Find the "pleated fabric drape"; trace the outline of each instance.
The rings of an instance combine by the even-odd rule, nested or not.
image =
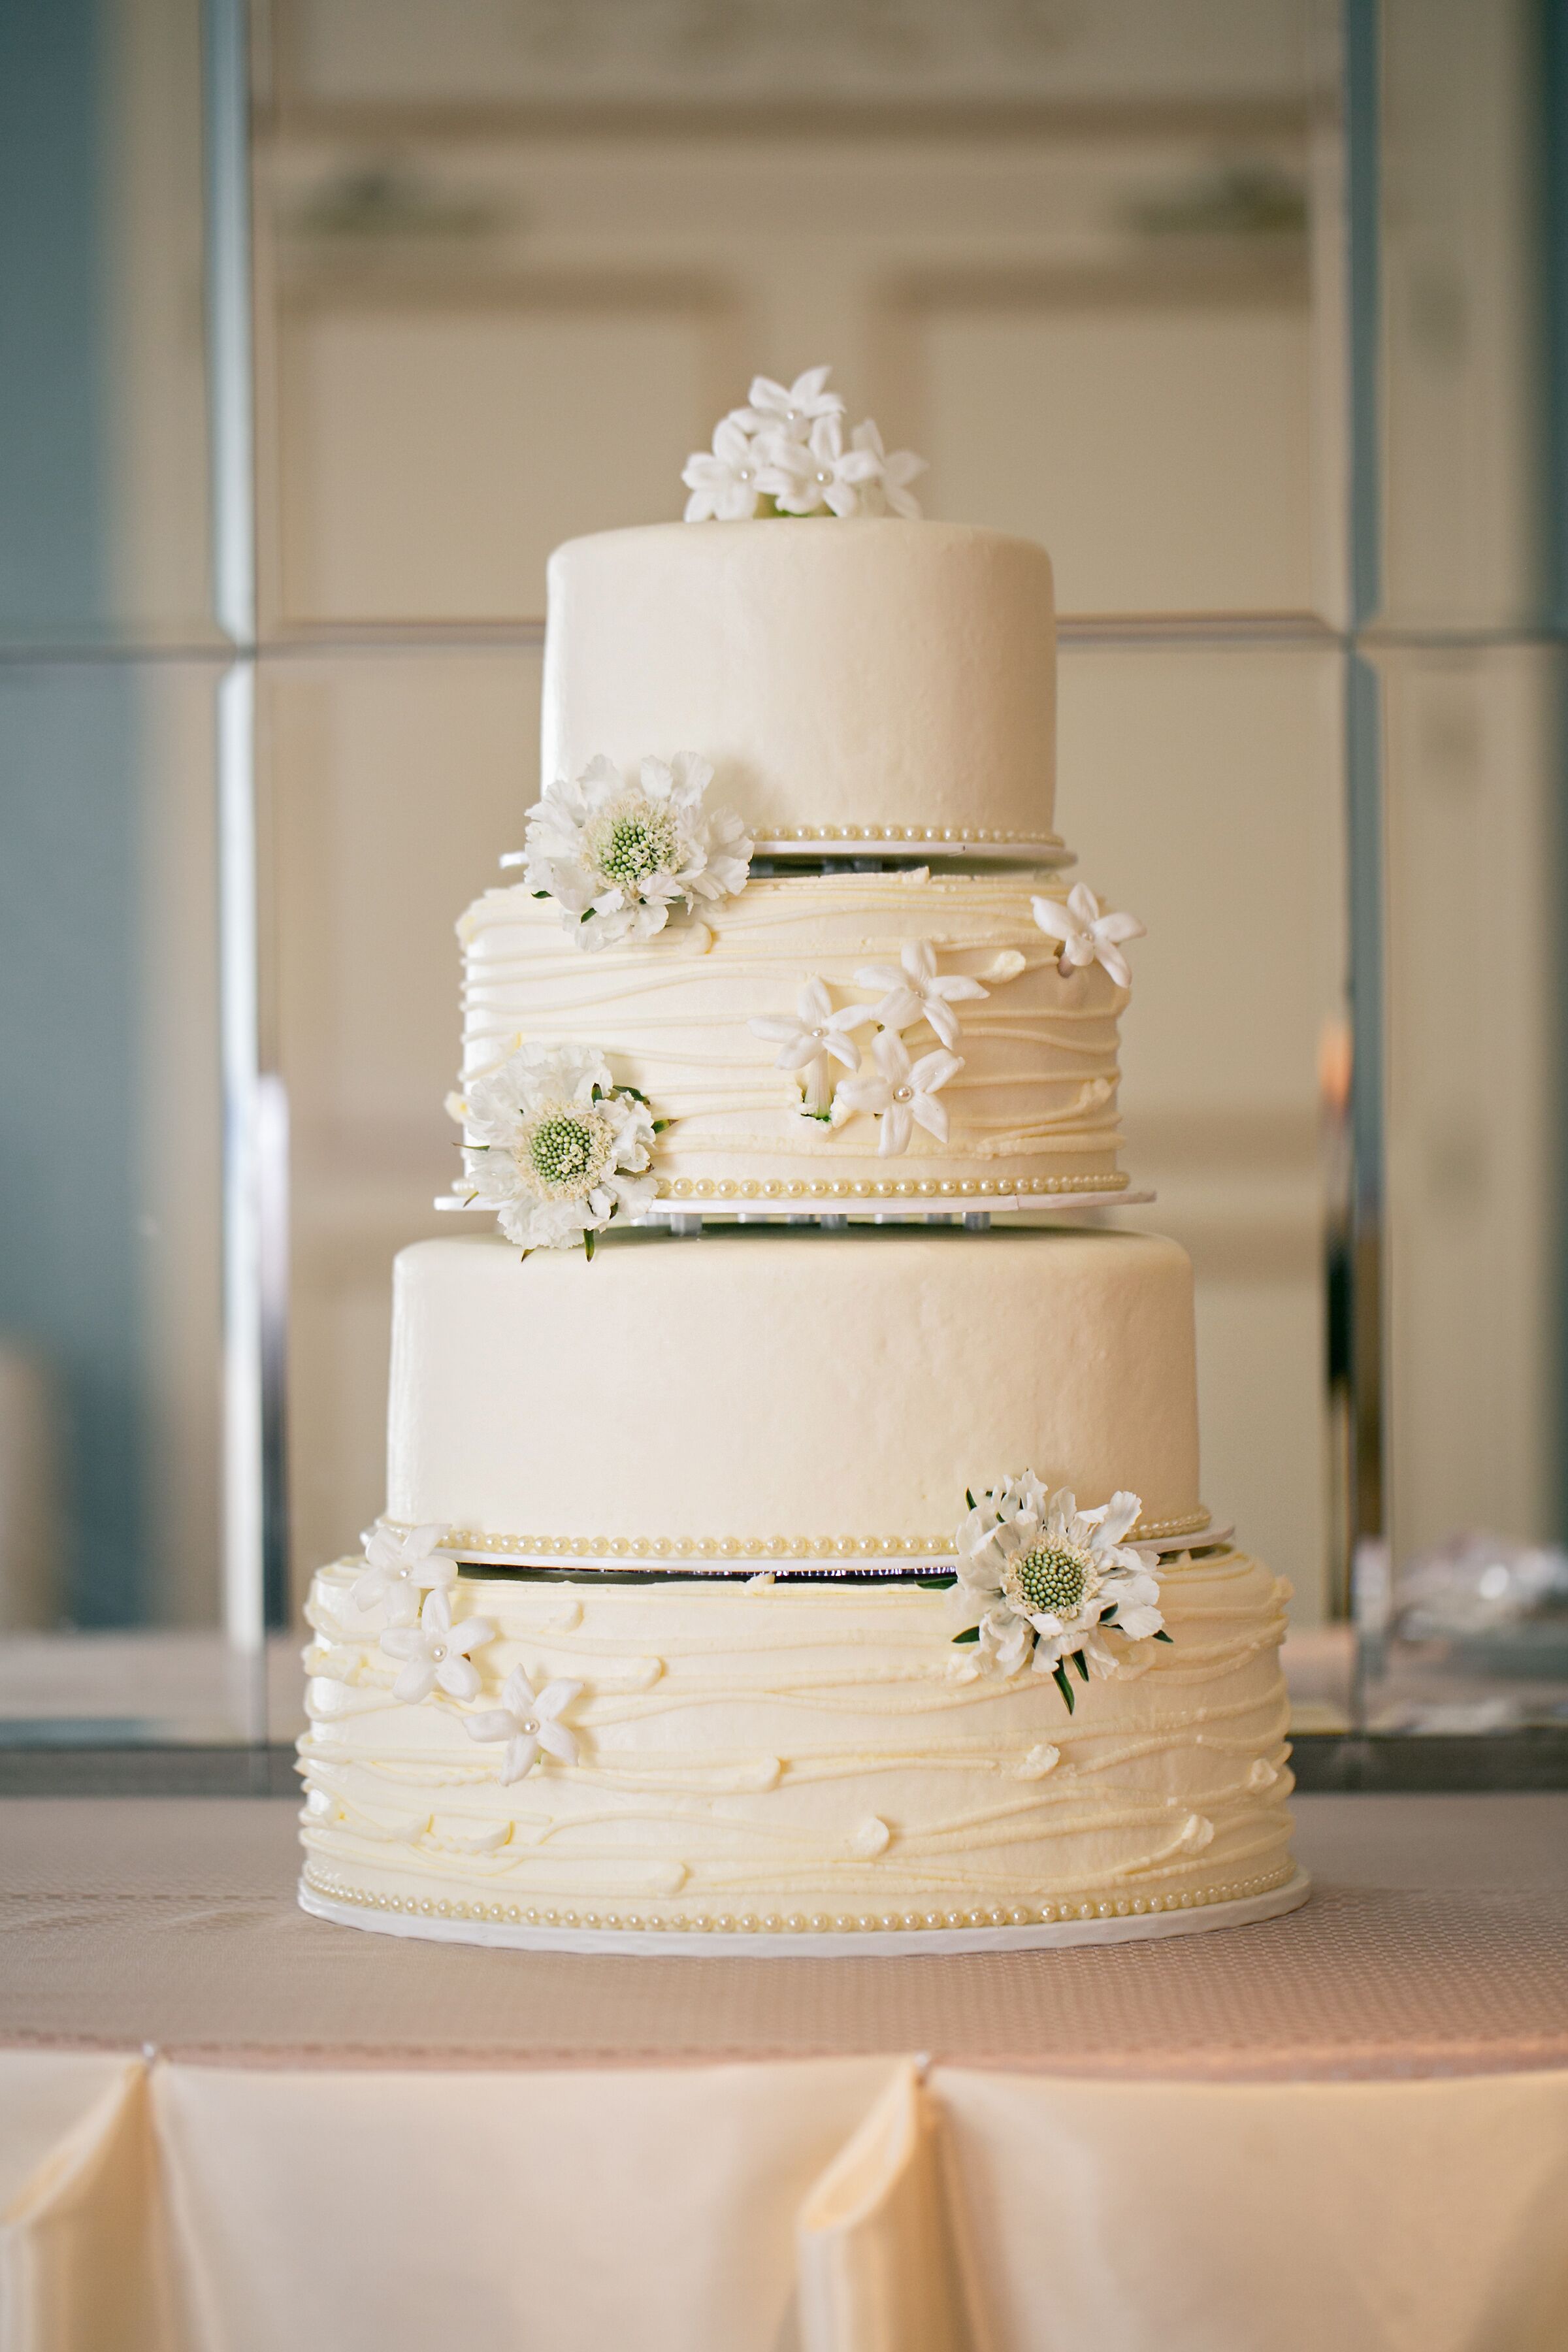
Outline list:
[[[472,2352],[1561,2352],[1568,2333],[1568,2073],[1549,2072],[1384,2082],[1110,2082],[874,2058],[546,2071],[225,2066],[121,2054],[0,2051],[0,2343],[7,2352],[421,2352],[436,2340]]]

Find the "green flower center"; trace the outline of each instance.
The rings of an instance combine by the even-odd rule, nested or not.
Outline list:
[[[611,1139],[605,1121],[590,1112],[561,1108],[546,1111],[526,1134],[521,1154],[543,1192],[581,1198],[591,1190],[608,1160]]]
[[[677,846],[674,814],[651,803],[627,800],[610,809],[589,828],[585,845],[591,863],[606,880],[625,889],[634,889],[656,874],[675,866]]]
[[[1013,1560],[1008,1574],[1008,1591],[1029,1614],[1071,1615],[1082,1603],[1089,1590],[1089,1564],[1083,1554],[1077,1550],[1040,1545]]]

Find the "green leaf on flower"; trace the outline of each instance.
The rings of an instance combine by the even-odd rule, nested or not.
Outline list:
[[[1155,1633],[1152,1638],[1158,1641],[1169,1643],[1173,1643],[1173,1637],[1163,1628]]]
[[[536,890],[531,894],[536,899],[548,899],[552,894],[545,890]]]
[[[595,1254],[595,1234],[592,1229],[586,1229],[584,1234],[584,1244],[585,1258],[591,1261]]]
[[[619,1094],[636,1101],[646,1105],[647,1097],[642,1091],[627,1084],[622,1083],[617,1089]]]
[[[1075,1712],[1076,1701],[1074,1691],[1063,1663],[1059,1659],[1052,1670],[1052,1676],[1057,1685],[1069,1714]]]
[[[982,1629],[977,1625],[961,1632],[952,1637],[954,1645],[979,1643]]]
[[[587,924],[593,918],[595,910],[591,908],[583,912],[579,919],[581,924]]]
[[[657,1119],[652,1122],[652,1132],[656,1135],[662,1133],[673,1123],[668,1119]]]
[[[972,1511],[975,1510],[977,1507],[974,1496],[972,1490],[965,1488],[965,1496],[967,1507]]]
[[[1089,1684],[1090,1677],[1089,1671],[1084,1653],[1080,1651],[1070,1654],[1070,1663],[1085,1685]]]

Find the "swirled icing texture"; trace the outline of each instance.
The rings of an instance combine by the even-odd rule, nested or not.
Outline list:
[[[1154,1235],[1022,1226],[982,1234],[884,1226],[833,1235],[746,1227],[715,1228],[690,1241],[610,1230],[590,1263],[580,1252],[520,1254],[495,1235],[420,1242],[395,1261],[388,1450],[388,1517],[480,1531],[627,1539],[921,1537],[956,1527],[965,1491],[1026,1469],[1095,1506],[1123,1486],[1141,1495],[1147,1524],[1192,1523],[1199,1508],[1192,1266],[1178,1244]]]
[[[659,1179],[903,1181],[908,1192],[923,1178],[1016,1182],[1038,1177],[1112,1177],[1117,1165],[1118,1018],[1128,999],[1098,964],[1061,974],[1055,948],[1032,919],[1030,892],[1063,888],[1050,875],[985,877],[919,873],[759,878],[694,926],[677,921],[647,944],[584,953],[563,931],[559,908],[521,887],[490,891],[466,912],[458,927],[466,958],[463,1070],[470,1079],[505,1057],[521,1038],[585,1041],[604,1050],[618,1080],[638,1087],[670,1129],[659,1138],[655,1164]],[[898,966],[902,947],[923,939],[934,944],[941,971],[978,980],[990,993],[960,1005],[962,1068],[942,1090],[951,1131],[944,1144],[916,1125],[907,1153],[879,1157],[877,1118],[864,1111],[832,1128],[802,1114],[799,1076],[773,1066],[777,1048],[751,1033],[752,1017],[795,1013],[801,987],[813,975],[827,982],[836,1003],[876,1004],[885,992],[854,980],[866,965]],[[904,1037],[916,1060],[938,1044],[923,1021]],[[857,1032],[868,1068],[873,1026]]]
[[[710,761],[757,837],[801,824],[992,826],[1037,841],[1050,835],[1054,782],[1055,625],[1050,559],[1037,543],[968,525],[867,520],[654,525],[569,541],[550,557],[542,741],[543,778],[574,775],[596,754],[632,767],[646,754],[693,750]]]
[[[1278,1654],[1288,1588],[1251,1558],[1227,1549],[1169,1565],[1163,1597],[1173,1644],[1141,1644],[1134,1676],[1083,1687],[1071,1717],[1047,1678],[987,1679],[952,1638],[942,1595],[927,1588],[461,1580],[456,1608],[491,1618],[500,1637],[479,1654],[488,1706],[511,1666],[584,1685],[569,1713],[582,1747],[576,1766],[546,1763],[508,1788],[497,1778],[500,1750],[470,1741],[453,1701],[399,1706],[389,1690],[395,1669],[351,1598],[356,1560],[321,1571],[310,1591],[304,1842],[311,1863],[359,1893],[624,1912],[676,1925],[743,1915],[914,1916],[920,1921],[1047,1901],[1171,1895],[1285,1869],[1289,1848],[1287,1704]]]

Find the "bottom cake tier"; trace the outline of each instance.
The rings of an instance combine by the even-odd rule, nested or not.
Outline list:
[[[382,1649],[383,1614],[355,1605],[360,1559],[321,1570],[310,1594],[302,1896],[310,1907],[367,1926],[499,1943],[637,1934],[789,1939],[848,1936],[946,1942],[981,1931],[1050,1940],[1077,1922],[1134,1934],[1197,1912],[1209,1923],[1285,1908],[1304,1885],[1290,1861],[1286,1694],[1278,1659],[1289,1587],[1255,1560],[1222,1545],[1163,1562],[1161,1601],[1171,1643],[1137,1644],[1128,1672],[1079,1687],[1071,1715],[1047,1675],[984,1672],[973,1646],[956,1646],[944,1592],[904,1577],[805,1580],[549,1571],[460,1577],[451,1593],[452,1658],[471,1655],[480,1687],[455,1697],[438,1684],[413,1704],[394,1696],[399,1659]]]

